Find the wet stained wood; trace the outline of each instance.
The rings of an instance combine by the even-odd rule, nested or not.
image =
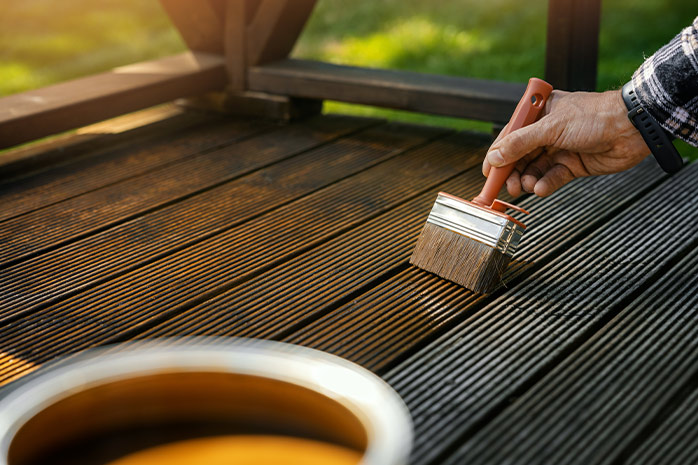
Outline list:
[[[0,221],[24,214],[149,171],[184,158],[231,143],[238,139],[271,129],[272,125],[261,121],[253,122],[243,119],[222,119],[216,116],[200,114],[188,115],[168,119],[168,125],[157,125],[143,134],[129,134],[117,141],[93,148],[88,147],[86,151],[81,147],[69,147],[60,165],[54,166],[47,162],[49,166],[38,172],[8,180],[0,185],[0,201],[3,207],[0,213]]]
[[[397,275],[387,279],[363,295],[337,308],[285,337],[286,341],[310,346],[335,353],[381,372],[427,338],[432,337],[452,319],[461,319],[483,304],[483,297],[408,265],[404,259]],[[505,277],[505,288],[528,273],[538,264],[545,261],[585,235],[587,231],[604,222],[603,214],[612,215],[600,200],[611,197],[615,199],[614,208],[618,211],[641,195],[643,185],[646,189],[665,178],[654,164],[648,162],[633,171],[609,178],[591,178],[567,187],[548,199],[530,198],[517,203],[533,213],[530,218],[518,215],[528,228],[518,252]],[[418,222],[412,226],[411,238],[405,250],[406,257],[411,252],[422,225]],[[471,197],[478,193],[478,186],[474,186],[464,193]],[[587,219],[591,217],[596,218],[597,224]],[[627,188],[635,185],[637,190]]]
[[[394,205],[415,189],[435,183],[450,174],[457,159],[455,154],[433,154],[433,160],[422,158],[418,152],[408,150],[444,133],[440,130],[398,125],[389,125],[361,132],[353,138],[348,138],[266,169],[222,187],[229,189],[228,194],[188,199],[192,214],[168,219],[176,225],[196,218],[203,203],[216,200],[211,211],[218,214],[225,209],[225,201],[235,210],[242,193],[247,194],[249,221],[228,226],[224,218],[213,216],[217,224],[189,248],[174,247],[182,236],[175,231],[171,240],[159,241],[154,237],[162,230],[162,224],[139,229],[133,238],[142,244],[131,243],[127,250],[138,258],[154,244],[173,247],[173,252],[145,266],[123,274],[54,305],[32,311],[37,304],[40,308],[46,286],[36,284],[38,273],[17,274],[19,279],[7,278],[20,286],[6,293],[4,320],[12,320],[1,337],[4,341],[15,340],[32,320],[50,322],[47,329],[62,337],[70,326],[83,336],[74,342],[84,347],[105,336],[107,327],[123,323],[122,317],[132,322],[121,328],[130,332],[134,327],[136,314],[122,310],[141,308],[140,324],[196,301],[211,292],[223,290],[233,282],[296,254],[304,247],[309,247]],[[253,214],[270,202],[278,208],[256,218]],[[104,270],[104,266],[91,265],[70,276]],[[332,180],[337,182],[284,206],[296,196],[318,189]],[[118,242],[131,239],[128,234],[118,233],[109,239]],[[94,258],[112,258],[108,249]],[[188,213],[188,209],[181,205],[174,213]],[[29,303],[29,308],[17,309],[18,302]],[[30,313],[32,317],[18,320],[18,315]],[[341,176],[353,172],[357,173],[342,180]],[[395,185],[381,182],[393,178]],[[241,213],[233,211],[232,219]],[[40,279],[52,279],[49,274]]]
[[[171,131],[181,124],[183,128],[194,124],[203,117],[212,117],[202,113],[186,112],[177,105],[170,103],[134,112],[81,128],[72,133],[52,137],[10,150],[6,150],[0,160],[0,183],[4,184],[16,178],[26,178],[40,170],[53,169],[59,164],[73,161],[84,155],[89,155],[100,149],[137,143],[145,137],[149,137],[158,130]]]
[[[297,131],[295,127],[282,128],[277,131],[263,132],[240,143],[226,146],[202,153],[194,148],[184,146],[188,154],[193,155],[158,169],[114,183],[18,217],[5,222],[0,239],[6,245],[0,253],[0,264],[12,263],[50,247],[85,235],[192,194],[212,187],[265,165],[311,148],[365,123],[356,121],[354,125],[349,121],[338,121],[333,125],[331,119],[322,119],[316,125],[310,124]],[[229,128],[222,128],[226,141],[234,137],[227,135]],[[167,145],[164,141],[159,153],[167,153]],[[202,140],[209,141],[209,131],[203,131],[205,135]]]
[[[420,150],[424,157],[428,152],[444,154],[449,152],[462,159],[456,166],[465,172],[403,204],[271,270],[230,289],[224,293],[189,310],[173,320],[169,320],[143,333],[140,337],[164,336],[173,334],[200,335],[238,335],[250,337],[280,338],[297,326],[317,318],[355,294],[357,290],[385,277],[397,267],[405,264],[415,235],[438,190],[469,191],[482,176],[474,167],[480,160],[482,145],[472,143],[472,136],[456,135],[435,142]]]
[[[403,396],[413,414],[416,436],[412,464],[500,462],[549,457],[545,444],[557,441],[552,457],[565,464],[604,451],[647,463],[666,448],[642,446],[647,438],[657,438],[675,448],[685,447],[692,435],[671,435],[673,421],[690,428],[694,419],[678,410],[693,398],[697,368],[690,357],[694,339],[693,300],[674,302],[693,283],[686,277],[696,260],[696,231],[681,205],[695,197],[695,165],[668,179],[650,159],[632,171],[609,177],[581,179],[547,199],[523,198],[517,202],[532,212],[521,247],[507,274],[507,285],[491,296],[477,295],[406,264],[411,250],[438,190],[470,197],[483,185],[479,165],[490,140],[486,136],[358,118],[325,115],[285,125],[209,116],[173,117],[121,140],[117,146],[86,145],[71,159],[0,185],[0,197],[7,206],[0,221],[0,325],[0,395],[50,360],[107,343],[167,336],[243,336],[276,339],[322,349],[343,356],[379,373]],[[582,403],[576,392],[598,389]],[[598,352],[597,363],[586,367],[582,362]],[[646,405],[662,406],[662,414],[653,415]],[[635,393],[625,399],[613,395],[626,389]],[[641,428],[622,418],[641,418]],[[606,406],[613,409],[613,422],[604,414]],[[592,423],[578,424],[582,411]],[[605,370],[624,366],[610,378]],[[643,310],[654,299],[660,307]],[[658,350],[646,349],[655,338]],[[614,437],[625,442],[617,451]],[[662,376],[663,366],[676,368]],[[518,437],[525,427],[531,437]],[[633,356],[621,357],[625,347]]]

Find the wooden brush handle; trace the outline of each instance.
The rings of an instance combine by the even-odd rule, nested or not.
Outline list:
[[[536,120],[542,111],[553,89],[551,85],[541,79],[535,78],[531,78],[524,94],[520,100],[507,126],[502,132],[501,138],[516,130],[532,123]],[[493,208],[493,203],[496,199],[501,189],[514,168],[514,164],[501,167],[492,167],[481,193],[472,202],[482,206]]]

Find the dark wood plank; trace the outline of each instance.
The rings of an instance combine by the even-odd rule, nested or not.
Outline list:
[[[224,9],[223,46],[226,66],[229,82],[229,90],[236,92],[243,92],[246,88],[247,46],[247,23],[246,16],[250,8],[250,1],[246,0],[230,0],[224,2]]]
[[[525,88],[525,84],[500,82],[399,71],[342,66],[305,60],[289,59],[250,68],[248,74],[248,89],[301,97],[343,101],[487,121],[507,122]]]
[[[223,57],[198,52],[183,54],[142,63],[120,67],[108,72],[74,80],[6,97],[0,99],[0,148],[6,147],[82,126],[119,115],[176,99],[223,88],[227,81]]]
[[[129,142],[137,142],[144,138],[163,130],[163,121],[167,121],[166,126],[177,125],[176,121],[181,119],[188,120],[193,124],[202,118],[194,112],[187,112],[182,108],[173,104],[164,104],[124,115],[81,128],[73,133],[59,135],[12,149],[4,151],[0,157],[0,185],[14,178],[25,177],[38,171],[97,150],[122,145]]]
[[[183,165],[174,165],[150,177],[134,179],[145,190],[146,201],[138,197],[142,208],[146,208],[154,201],[162,201],[161,191],[169,191],[169,199],[174,189],[180,189],[179,194],[191,194],[191,185],[212,184],[213,188],[119,226],[88,237],[71,245],[2,271],[6,285],[2,307],[6,316],[17,318],[17,312],[24,312],[76,290],[115,276],[123,272],[222,232],[318,188],[381,162],[407,147],[423,142],[425,138],[440,133],[431,129],[414,133],[391,126],[371,128],[321,147],[316,147],[353,130],[364,128],[377,120],[325,117],[316,123],[250,140],[233,147],[200,156]],[[65,227],[83,227],[91,209],[81,210],[81,221],[66,222]],[[105,210],[91,221],[101,221],[110,210]],[[138,189],[125,189],[126,196],[133,192],[142,195]],[[273,162],[279,162],[256,172],[250,172]],[[182,173],[188,173],[192,181],[182,180]],[[94,258],[87,260],[74,258],[87,255]],[[170,186],[170,179],[176,181],[176,188]],[[92,204],[94,209],[100,208],[100,204]],[[123,208],[134,208],[130,203]]]
[[[146,244],[150,251],[171,243],[157,243],[157,236],[166,227],[179,229],[185,222],[195,222],[199,212],[214,198],[213,210],[234,209],[234,204],[247,198],[270,202],[280,196],[290,201],[301,192],[314,192],[255,218],[261,204],[252,205],[247,217],[249,221],[226,228],[229,218],[222,216],[209,235],[186,248],[180,248],[144,266],[122,274],[4,326],[0,339],[4,351],[27,362],[35,363],[73,350],[121,339],[171,315],[223,291],[228,287],[275,266],[390,209],[451,176],[457,157],[435,153],[430,160],[408,149],[442,133],[438,131],[399,126],[373,135],[369,140],[340,143],[314,153],[315,163],[298,159],[293,170],[281,166],[268,176],[258,175],[237,196],[223,195],[190,199],[177,210],[181,216],[169,219],[161,228],[144,226],[135,240]],[[83,254],[81,273],[93,269],[85,258],[101,260],[107,258]],[[18,375],[16,366],[10,366],[3,373],[3,379]],[[46,286],[28,286],[27,290],[40,294]],[[27,291],[14,294],[15,302],[27,298]],[[342,179],[361,165],[370,168]],[[35,337],[25,338],[30,327]],[[112,240],[120,241],[128,235],[119,235]],[[10,311],[7,316],[16,318],[17,312]],[[340,181],[323,188],[332,179]]]
[[[4,222],[0,234],[0,240],[5,245],[0,252],[0,264],[8,265],[68,242],[106,228],[180,199],[216,186],[266,165],[305,151],[365,125],[366,120],[343,120],[339,118],[318,121],[307,126],[282,128],[274,132],[267,132],[241,143],[206,152],[130,178]]]
[[[0,220],[6,220],[118,182],[205,151],[223,147],[236,141],[270,129],[272,124],[254,120],[205,116],[182,115],[182,117],[168,119],[145,131],[140,129],[126,134],[119,144],[102,146],[83,152],[81,146],[74,151],[66,147],[68,161],[62,164],[32,175],[19,178],[0,184],[0,201],[4,207],[0,211]]]
[[[424,209],[419,220],[407,222],[402,226],[408,229],[410,238],[402,252],[403,261],[395,266],[394,270],[397,274],[369,291],[329,311],[321,318],[285,336],[286,341],[305,345],[332,352],[378,372],[383,372],[408,352],[465,316],[480,308],[487,298],[407,265],[408,260],[434,198]],[[529,226],[520,248],[505,278],[508,282],[523,278],[533,266],[553,257],[603,223],[612,215],[603,201],[610,196],[616,199],[616,212],[632,202],[641,194],[629,188],[648,189],[654,179],[664,178],[653,163],[646,163],[641,169],[613,178],[598,178],[586,179],[568,187],[545,200],[530,198],[518,203],[533,213],[530,218],[521,218]],[[472,197],[478,192],[482,182],[478,182],[462,194]]]
[[[467,440],[508,405],[512,398],[519,397],[610,320],[643,289],[658,278],[675,260],[694,248],[698,240],[698,219],[685,214],[683,205],[698,194],[698,187],[694,181],[698,165],[690,165],[679,174],[651,191],[595,232],[562,252],[551,261],[476,313],[471,315],[447,333],[392,369],[385,377],[399,392],[410,408],[416,429],[416,444],[413,460],[416,464],[441,462],[459,445]]]
[[[647,442],[648,433],[672,413],[677,405],[695,386],[694,380],[698,378],[698,360],[693,356],[698,348],[698,295],[694,292],[698,284],[698,249],[694,249],[669,269],[651,286],[626,306],[623,311],[550,373],[458,449],[448,461],[453,464],[470,463],[584,464],[595,463],[639,463],[635,460],[626,461],[639,445]],[[676,422],[689,427],[690,421],[683,420]],[[694,463],[690,461],[677,461],[673,463]]]
[[[488,140],[467,134],[457,134],[431,143],[417,151],[427,160],[437,153],[441,156],[451,153],[459,162],[454,167],[454,174],[461,170],[465,172],[446,182],[328,242],[273,269],[233,287],[227,291],[143,333],[138,337],[157,337],[169,335],[205,335],[258,337],[279,339],[309,321],[313,321],[350,299],[364,288],[389,276],[408,259],[413,240],[424,220],[424,214],[431,206],[438,190],[445,189],[453,192],[475,192],[483,177],[478,168]]]
[[[670,417],[663,421],[661,425],[639,445],[635,451],[631,454],[626,463],[636,465],[679,464],[689,464],[698,463],[698,389],[694,385],[694,390],[678,405],[674,408]],[[695,274],[695,268],[689,272]]]
[[[549,0],[548,9],[545,79],[556,88],[573,91],[579,90],[588,91],[596,90],[598,51],[601,8],[601,0]]]

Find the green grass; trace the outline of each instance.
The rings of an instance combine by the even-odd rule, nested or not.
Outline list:
[[[543,76],[547,2],[542,0],[523,2],[515,0],[356,0],[320,0],[294,52],[294,56],[345,64],[406,70],[525,83],[530,76]],[[109,69],[115,66],[176,53],[185,47],[156,0],[65,0],[58,2],[47,0],[15,0],[6,3],[0,16],[0,95],[6,95]],[[697,12],[692,0],[603,0],[598,77],[598,90],[617,88],[626,82],[645,57],[650,55],[690,22]],[[418,123],[488,131],[489,124],[328,101],[324,111],[383,117]],[[683,143],[682,151],[698,159],[698,151]]]
[[[7,95],[107,70],[117,66],[175,53],[185,50],[185,46],[156,1],[128,0],[67,0],[59,2],[47,0],[12,0],[4,3],[0,15],[0,95]]]

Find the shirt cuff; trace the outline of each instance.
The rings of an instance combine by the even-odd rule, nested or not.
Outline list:
[[[686,28],[666,45],[645,61],[635,72],[632,78],[632,85],[642,107],[666,130],[677,138],[698,147],[698,16],[692,25]]]

